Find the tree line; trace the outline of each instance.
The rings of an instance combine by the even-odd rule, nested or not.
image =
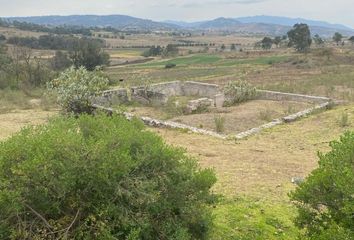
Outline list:
[[[287,34],[282,37],[278,36],[273,39],[269,37],[264,37],[261,41],[256,43],[255,47],[260,47],[266,50],[271,49],[273,45],[279,46],[283,41],[284,43],[287,39],[287,47],[293,47],[299,52],[304,52],[309,49],[313,42],[317,45],[320,46],[324,44],[325,40],[316,33],[312,38],[310,29],[307,24],[295,24],[291,30]],[[337,32],[333,35],[332,39],[337,45],[337,46],[346,44],[343,42],[344,37],[341,33]],[[347,40],[354,44],[354,35]]]

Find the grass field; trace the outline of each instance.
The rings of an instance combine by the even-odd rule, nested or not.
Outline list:
[[[282,125],[245,140],[236,142],[220,140],[210,137],[165,129],[150,129],[164,138],[167,143],[184,148],[193,156],[197,158],[202,167],[212,168],[216,171],[218,182],[213,191],[223,195],[219,202],[213,209],[215,220],[215,225],[211,232],[210,240],[225,239],[295,239],[299,232],[291,222],[296,215],[296,211],[286,195],[296,187],[289,181],[295,176],[306,177],[317,165],[317,151],[329,151],[329,141],[338,139],[340,135],[354,126],[354,105],[349,105],[336,108],[326,112],[322,112],[288,125]],[[35,110],[19,110],[4,114],[0,114],[0,140],[4,140],[25,126],[44,123],[52,116],[58,113],[54,111]],[[349,127],[340,126],[340,117],[344,111],[349,115]]]

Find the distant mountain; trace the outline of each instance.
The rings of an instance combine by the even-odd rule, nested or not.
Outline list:
[[[259,23],[274,24],[288,26],[292,26],[297,23],[305,23],[309,25],[309,26],[335,29],[348,31],[352,31],[354,30],[346,26],[339,24],[332,24],[327,22],[321,21],[310,20],[301,18],[290,18],[286,17],[270,16],[260,15],[262,16],[243,17],[237,18],[234,19],[236,20],[243,23]]]
[[[109,15],[105,16],[95,15],[72,15],[70,16],[51,16],[29,17],[20,17],[6,18],[11,21],[15,21],[14,20],[38,24],[55,26],[64,25],[71,25],[89,27],[112,27],[121,30],[154,31],[188,30],[211,31],[217,31],[241,33],[251,34],[274,35],[282,35],[287,33],[294,24],[299,23],[306,23],[310,26],[312,34],[318,34],[324,37],[331,37],[336,32],[340,32],[345,35],[354,35],[354,30],[344,25],[327,23],[328,22],[310,20],[298,18],[277,17],[269,16],[261,16],[234,18],[219,18],[212,20],[196,22],[171,21],[160,22],[123,15]]]
[[[218,30],[239,32],[272,35],[282,35],[287,33],[294,24],[299,23],[305,23],[309,25],[312,33],[314,34],[318,34],[324,37],[331,37],[336,32],[340,32],[346,35],[354,35],[354,30],[346,26],[338,24],[333,24],[321,21],[308,20],[300,18],[274,17],[270,16],[257,16],[253,17],[231,18],[218,18],[213,20],[200,22],[192,22],[192,23],[177,21],[165,21],[184,28],[207,30]]]
[[[27,22],[44,25],[60,26],[61,25],[71,25],[89,27],[113,27],[122,30],[138,30],[142,31],[161,30],[169,30],[179,28],[178,26],[167,23],[156,22],[151,20],[144,19],[123,15],[108,15],[104,16],[94,15],[73,15],[69,16],[54,16],[22,17],[18,17],[6,18],[11,21],[17,20],[18,21]]]

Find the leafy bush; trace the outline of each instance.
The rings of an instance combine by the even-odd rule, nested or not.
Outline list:
[[[144,129],[142,122],[135,120],[130,122],[119,116],[108,117],[103,115],[92,116],[82,115],[77,117],[52,119],[48,125],[27,128],[0,145],[0,239],[83,239],[87,240],[128,239],[205,239],[211,220],[208,204],[215,200],[210,190],[216,179],[212,170],[200,170],[195,160],[187,156],[183,150],[166,145],[160,137]]]
[[[299,214],[296,220],[296,225],[302,229],[306,229],[308,235],[310,239],[353,239],[354,233],[354,163],[354,132],[348,132],[338,141],[333,142],[330,144],[332,151],[326,154],[319,154],[319,168],[313,171],[309,177],[300,186],[297,190],[291,193],[291,198],[295,201]]]
[[[58,103],[62,106],[65,111],[69,113],[90,113],[92,110],[91,106],[92,104],[92,99],[108,86],[109,80],[103,76],[102,72],[98,70],[91,72],[87,71],[85,68],[81,67],[78,70],[72,67],[67,70],[61,73],[59,77],[48,84],[48,89],[51,91],[56,93],[58,97],[57,99]]]
[[[169,63],[165,65],[165,68],[168,69],[176,67],[176,64],[172,63]]]
[[[226,100],[226,105],[232,105],[243,102],[253,99],[257,96],[257,91],[255,87],[254,87],[250,84],[244,81],[232,81],[234,82],[230,82],[226,85],[224,90],[227,101]]]

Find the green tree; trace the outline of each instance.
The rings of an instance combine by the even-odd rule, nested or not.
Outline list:
[[[231,49],[230,47],[231,51],[235,51],[236,49],[236,45],[235,44],[231,44]]]
[[[343,35],[337,32],[336,32],[333,37],[333,40],[338,46],[339,44],[342,40],[343,39]]]
[[[344,240],[354,239],[354,152],[354,133],[347,132],[341,139],[330,144],[332,151],[326,154],[319,154],[319,168],[313,171],[303,184],[290,195],[293,201],[295,201],[299,214],[296,220],[296,225],[302,229],[306,229],[309,238],[315,240],[337,239]]]
[[[101,91],[107,88],[109,81],[103,74],[100,70],[88,71],[83,67],[76,69],[72,67],[61,73],[57,79],[51,81],[48,85],[48,90],[57,94],[57,101],[62,107],[65,112],[78,114],[81,113],[91,113],[92,109],[93,98],[99,95]]]
[[[261,46],[262,48],[267,50],[272,48],[273,42],[273,40],[272,39],[268,37],[264,37],[261,42]]]
[[[48,240],[61,239],[91,240],[138,239],[184,240],[205,239],[211,222],[210,205],[215,197],[209,192],[216,180],[213,170],[200,170],[195,160],[187,156],[184,150],[166,145],[160,137],[149,131],[145,130],[143,124],[137,120],[130,122],[119,116],[108,117],[104,115],[91,116],[83,115],[77,118],[55,118],[47,125],[25,129],[5,142],[0,142],[0,239],[44,239]]]
[[[69,59],[68,54],[65,53],[61,51],[57,51],[56,50],[55,55],[51,60],[51,64],[53,69],[57,71],[61,71],[66,69],[70,67],[72,64],[71,60]]]
[[[349,39],[349,40],[353,45],[354,43],[354,36],[351,36]]]
[[[319,46],[324,44],[324,40],[317,34],[316,34],[313,39],[316,45],[320,45]]]
[[[273,42],[278,48],[279,46],[282,41],[282,37],[278,36],[276,36],[273,40]]]
[[[222,44],[221,46],[221,50],[224,51],[226,48],[225,44]]]
[[[84,66],[87,70],[92,71],[98,66],[102,66],[110,64],[109,63],[109,54],[103,51],[101,45],[96,41],[92,41],[88,39],[78,39],[74,45],[73,50],[70,54],[71,62],[72,60],[73,65],[77,68]]]
[[[179,51],[178,47],[176,45],[172,44],[168,44],[164,50],[163,51],[163,55],[167,57],[175,56],[178,55]]]
[[[298,52],[304,52],[308,51],[312,43],[311,33],[309,28],[307,24],[296,24],[292,27],[294,28],[288,32],[289,44],[290,47],[294,47]]]

